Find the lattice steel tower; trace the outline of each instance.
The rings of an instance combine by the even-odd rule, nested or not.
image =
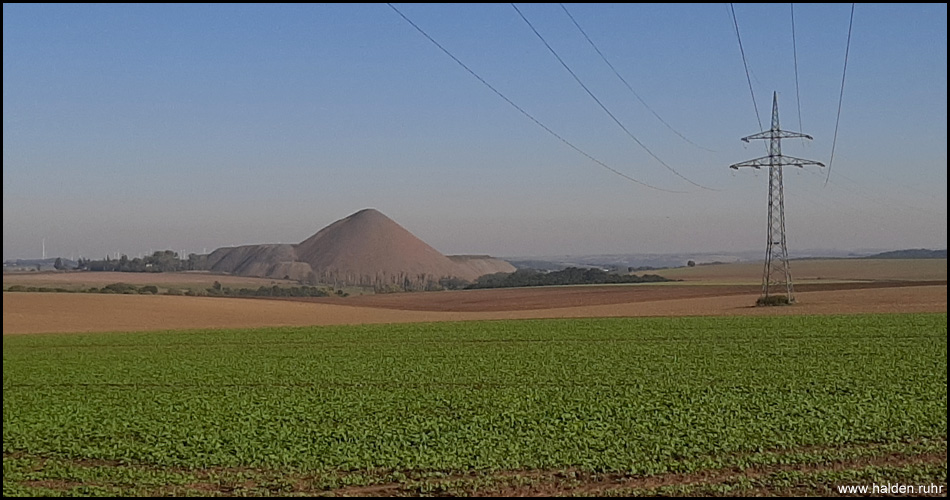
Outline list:
[[[807,165],[824,167],[823,163],[781,155],[781,139],[802,138],[813,139],[809,135],[781,130],[779,123],[777,93],[773,93],[773,105],[771,126],[770,130],[744,137],[743,141],[748,142],[753,139],[769,139],[768,156],[731,165],[730,168],[737,170],[741,167],[750,167],[758,169],[768,166],[769,172],[768,230],[768,240],[763,275],[762,290],[763,298],[784,293],[791,304],[794,300],[792,279],[789,268],[785,229],[783,178],[783,166],[796,166],[802,168]]]

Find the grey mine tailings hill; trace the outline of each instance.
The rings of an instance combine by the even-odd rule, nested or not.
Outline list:
[[[455,278],[472,281],[485,274],[515,271],[515,267],[505,261],[487,256],[445,256],[388,217],[374,209],[365,209],[333,223],[297,245],[284,244],[252,245],[217,249],[208,256],[208,266],[213,271],[249,276],[293,279],[313,283],[324,283],[339,286],[349,285],[372,286],[378,290],[414,290],[431,288],[444,278]]]

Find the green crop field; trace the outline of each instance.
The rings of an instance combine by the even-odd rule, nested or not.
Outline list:
[[[3,336],[3,397],[4,495],[315,495],[576,494],[593,495],[718,494],[833,494],[833,485],[897,482],[947,484],[947,314],[540,320],[182,332]]]

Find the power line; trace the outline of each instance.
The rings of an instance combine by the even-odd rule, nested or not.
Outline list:
[[[884,219],[880,218],[882,214],[859,208],[858,205],[851,203],[840,203],[835,196],[823,197],[812,194],[807,194],[809,190],[803,190],[786,193],[786,198],[790,198],[807,204],[811,204],[829,210],[834,210],[836,214],[847,216],[846,220],[853,219],[853,223],[872,221],[882,223]],[[918,217],[908,217],[899,223],[905,225],[916,225],[920,228],[934,228],[934,223],[928,222]],[[821,184],[820,174],[805,170],[817,177],[817,185]],[[893,224],[891,221],[887,224]],[[812,177],[805,177],[809,179]]]
[[[906,215],[912,215],[907,209],[916,213],[912,214],[916,217],[923,215],[927,217],[939,217],[936,213],[927,210],[914,205],[903,203],[892,197],[888,197],[884,193],[867,188],[858,182],[842,174],[838,173],[836,179],[848,181],[855,189],[851,189],[839,182],[831,183],[831,184],[871,201],[878,205],[884,204],[889,205],[891,209],[903,212]]]
[[[893,217],[889,219],[882,218],[882,213],[860,208],[858,203],[843,202],[840,194],[829,194],[828,188],[824,190],[810,190],[796,191],[792,197],[835,210],[839,215],[844,212],[850,212],[855,216],[860,216],[863,220],[894,221]],[[913,214],[908,211],[900,210],[901,206],[911,208],[910,205],[896,205],[890,203],[879,194],[870,195],[857,190],[853,190],[840,183],[832,182],[831,187],[836,188],[871,202],[879,209],[883,203],[891,205],[885,209],[888,215],[898,214],[904,218],[898,223],[905,225],[916,225],[920,228],[933,228],[942,223],[945,227],[945,219],[941,220],[940,215],[935,213],[923,213],[929,217],[922,217],[918,214]],[[808,170],[804,170],[809,176],[801,176],[803,182],[811,184],[813,179],[816,187],[822,184],[821,174]],[[815,194],[807,196],[801,194],[810,192]],[[825,195],[820,195],[818,191],[822,191]],[[895,222],[888,222],[889,225]]]
[[[794,71],[795,75],[796,99],[798,113],[799,129],[800,131],[804,129],[802,120],[800,95],[799,78],[797,55],[797,46],[795,30],[794,3],[790,3],[791,17],[791,24],[793,47]],[[802,143],[804,144],[804,139],[802,139]]]
[[[584,151],[545,125],[536,118],[514,102],[476,73],[410,19],[391,3],[387,3],[394,11],[444,53],[484,85],[510,105],[537,125],[566,145],[595,163],[619,176],[648,188],[669,193],[686,193],[683,191],[677,191],[661,188],[636,179],[613,168]]]
[[[648,110],[662,123],[670,130],[686,142],[696,147],[710,152],[714,151],[696,144],[675,129],[658,114],[654,109],[650,107],[632,87],[622,75],[621,75],[579,24],[563,3],[560,3],[560,6],[589,43],[602,59],[613,72],[624,84],[643,106]]]
[[[548,49],[577,82],[587,93],[615,123],[623,129],[626,134],[630,137],[651,156],[672,173],[693,185],[700,188],[710,190],[714,189],[701,185],[684,176],[666,163],[654,153],[628,130],[623,124],[592,92],[569,66],[564,61],[513,2],[511,5],[519,15]]]
[[[830,177],[832,163],[834,158],[834,154],[842,105],[843,99],[843,93],[848,59],[849,53],[851,36],[853,24],[853,18],[855,3],[852,2],[847,41],[841,85],[835,128],[831,152],[825,184],[826,186]]]
[[[760,130],[763,128],[760,116],[758,110],[755,98],[747,61],[742,43],[739,29],[736,16],[734,9],[734,5],[730,2],[730,7],[740,50],[741,55],[747,78],[747,80],[751,95],[756,116]]]

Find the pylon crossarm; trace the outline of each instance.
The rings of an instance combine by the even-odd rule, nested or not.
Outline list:
[[[735,169],[746,167],[757,168],[776,166],[777,167],[793,166],[802,168],[806,166],[813,166],[824,167],[824,163],[782,155],[780,156],[766,156],[731,165],[730,168]]]
[[[747,142],[758,139],[780,139],[803,138],[813,140],[812,136],[806,134],[795,132],[780,130],[770,130],[748,136],[741,139],[742,141]]]
[[[782,158],[783,162],[783,166],[793,166],[802,167],[809,166],[826,167],[823,163],[815,161],[802,159],[783,155]]]
[[[762,167],[766,167],[770,166],[770,157],[768,156],[758,158],[742,162],[736,164],[730,165],[730,168],[738,170],[739,168],[746,167],[750,167],[758,169]]]

